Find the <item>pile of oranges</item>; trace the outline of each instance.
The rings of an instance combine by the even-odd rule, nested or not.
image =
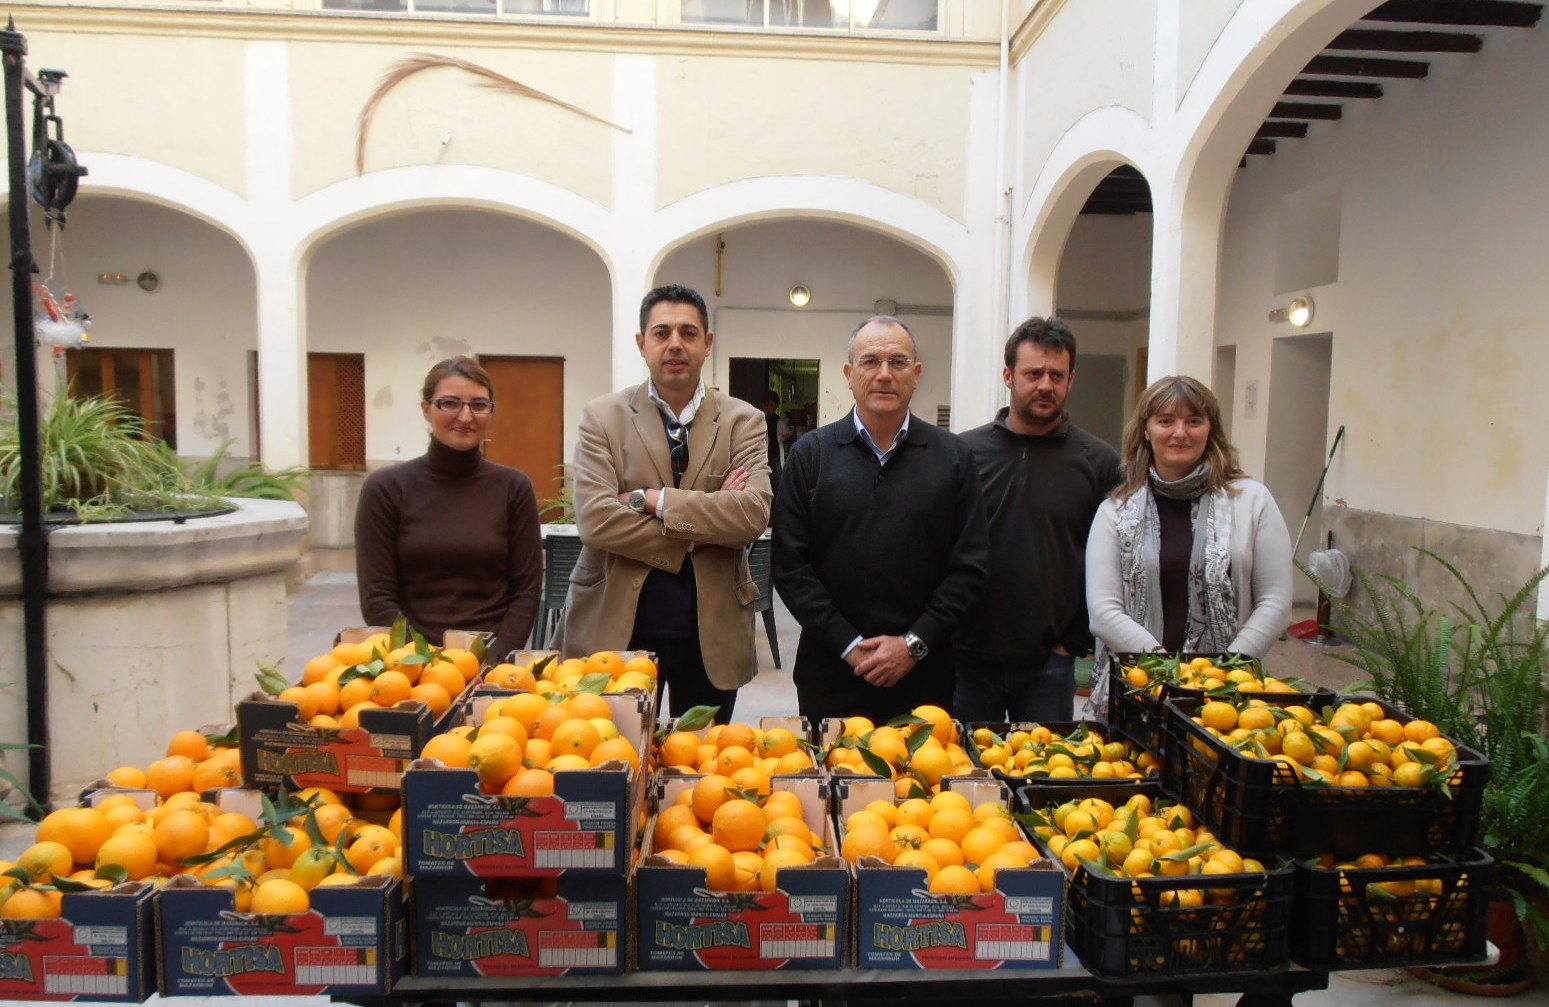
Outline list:
[[[1156,757],[1126,740],[1108,740],[1100,730],[1084,725],[1060,737],[1045,725],[1033,725],[1027,728],[1008,731],[1003,738],[988,727],[976,728],[971,736],[981,765],[1015,776],[1057,778],[1140,779],[1158,774],[1161,765]]]
[[[1395,720],[1376,701],[1348,702],[1317,712],[1305,705],[1275,706],[1253,698],[1238,704],[1222,700],[1203,702],[1193,720],[1245,756],[1278,761],[1275,783],[1294,783],[1302,779],[1340,787],[1392,786],[1407,787],[1439,786],[1450,780],[1456,768],[1458,754],[1454,743],[1442,735],[1434,723],[1421,719]]]
[[[1163,905],[1199,906],[1206,903],[1229,904],[1236,900],[1237,889],[1205,887],[1210,876],[1264,872],[1263,863],[1243,856],[1219,841],[1183,804],[1156,805],[1148,795],[1136,794],[1117,807],[1102,798],[1090,797],[1070,800],[1035,814],[1034,832],[1070,871],[1082,866],[1114,876],[1134,878],[1200,876],[1201,888],[1167,890],[1161,895]]]
[[[114,786],[129,789],[152,789],[165,801],[175,794],[189,792],[202,793],[208,790],[242,786],[241,754],[233,739],[225,738],[213,740],[198,730],[184,730],[175,734],[169,743],[166,756],[143,767],[126,765],[117,767],[106,774],[105,779]]]
[[[941,777],[970,772],[974,768],[968,755],[959,742],[955,723],[948,712],[937,706],[924,705],[914,709],[911,716],[889,725],[875,726],[867,717],[855,716],[843,721],[836,739],[825,752],[824,763],[831,768],[847,766],[857,773],[877,773],[883,768],[895,782],[898,796],[905,797],[939,793]]]
[[[674,863],[704,868],[707,888],[717,891],[773,891],[777,888],[780,870],[810,864],[824,851],[823,838],[807,824],[800,797],[791,791],[746,791],[724,775],[710,773],[684,789],[659,812],[651,837],[653,853]]]
[[[626,657],[614,651],[600,651],[585,657],[566,658],[546,657],[523,664],[501,663],[490,668],[483,676],[484,683],[498,688],[549,694],[568,695],[583,691],[620,692],[630,690],[655,691],[658,669],[652,658],[642,652]]]
[[[815,768],[815,763],[803,740],[784,727],[760,728],[741,723],[710,726],[702,735],[693,731],[680,729],[667,732],[655,744],[656,765],[707,774],[714,773],[731,778],[736,785],[745,789],[767,791],[769,778],[775,775],[797,773]]]
[[[111,793],[94,806],[56,809],[39,823],[33,844],[12,863],[0,862],[0,872],[20,868],[27,878],[10,877],[0,889],[0,918],[49,918],[59,916],[64,892],[106,888],[121,882],[165,879],[190,874],[210,886],[231,889],[236,911],[281,914],[305,912],[310,906],[309,891],[320,885],[348,884],[364,873],[401,875],[401,815],[395,812],[385,827],[356,817],[333,792],[313,788],[278,804],[287,820],[261,824],[242,812],[223,809],[191,792],[177,792],[152,808],[142,809],[130,793]]]
[[[304,667],[300,682],[275,692],[276,699],[297,704],[299,720],[316,727],[357,728],[361,710],[394,706],[408,699],[424,703],[438,718],[450,710],[452,703],[480,673],[480,661],[472,651],[454,648],[438,649],[417,641],[392,649],[389,633],[376,633],[358,642],[340,642],[328,653],[311,658]]]
[[[554,794],[554,774],[559,771],[594,768],[618,760],[638,769],[640,756],[633,741],[619,733],[609,702],[596,692],[577,692],[561,699],[536,692],[520,692],[495,699],[483,708],[476,723],[459,725],[428,740],[419,757],[436,760],[450,767],[476,770],[482,793],[532,797]]]
[[[931,892],[941,894],[979,894],[994,891],[996,872],[1004,868],[1025,868],[1040,855],[1025,837],[1003,804],[987,800],[974,806],[965,794],[943,789],[930,798],[916,797],[899,801],[875,800],[845,818],[840,853],[852,865],[865,857],[877,858],[889,865],[924,869]]]
[[[1214,658],[1202,656],[1185,661],[1177,657],[1162,655],[1149,655],[1134,665],[1125,665],[1121,672],[1132,690],[1158,694],[1164,684],[1170,683],[1186,689],[1212,691],[1229,688],[1238,693],[1293,693],[1301,691],[1297,686],[1271,676],[1260,676],[1261,669],[1256,660],[1237,656]]]

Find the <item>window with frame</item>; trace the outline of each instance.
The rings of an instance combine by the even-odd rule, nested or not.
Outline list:
[[[589,0],[321,0],[323,10],[441,14],[509,16],[529,15],[587,16],[590,12]]]
[[[173,449],[177,449],[177,429],[175,403],[174,350],[168,349],[115,348],[90,347],[68,350],[67,355],[67,371],[72,396],[85,397],[112,392],[140,417],[148,434],[162,440]]]
[[[308,387],[310,450],[309,464],[312,468],[324,470],[365,471],[365,427],[364,354],[328,353],[308,353]]]

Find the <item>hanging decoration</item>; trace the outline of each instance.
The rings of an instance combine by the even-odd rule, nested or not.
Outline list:
[[[78,306],[75,295],[67,291],[61,300],[55,296],[45,282],[34,283],[34,296],[36,304],[34,326],[36,334],[40,341],[53,346],[56,356],[68,349],[81,348],[89,339],[87,331],[91,324],[90,316]]]

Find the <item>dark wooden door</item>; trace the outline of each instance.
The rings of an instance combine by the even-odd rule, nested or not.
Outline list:
[[[558,495],[562,487],[562,465],[564,461],[564,362],[563,358],[505,357],[481,355],[479,359],[493,381],[496,406],[488,431],[486,456],[495,462],[521,469],[532,480],[540,505]]]

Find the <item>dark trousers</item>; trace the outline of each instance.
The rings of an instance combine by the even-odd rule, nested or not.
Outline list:
[[[1031,665],[1025,660],[1000,660],[980,658],[960,651],[957,655],[956,687],[951,712],[963,723],[1033,722],[1038,723],[1069,723],[1074,718],[1075,677],[1073,656],[1051,653],[1042,665]]]
[[[677,718],[694,706],[719,706],[715,721],[722,724],[729,723],[737,694],[736,689],[724,690],[713,685],[708,679],[698,639],[655,639],[637,632],[628,645],[630,649],[645,650],[655,653],[658,668],[657,695],[658,709],[662,705],[661,692],[666,687],[671,716]]]
[[[797,691],[799,713],[816,725],[825,719],[863,715],[879,726],[922,705],[938,705],[950,711],[949,703],[953,695],[953,656],[950,651],[940,655],[932,653],[889,689],[874,686],[857,676],[847,662],[808,649],[808,637],[804,634],[800,644],[793,676]]]

